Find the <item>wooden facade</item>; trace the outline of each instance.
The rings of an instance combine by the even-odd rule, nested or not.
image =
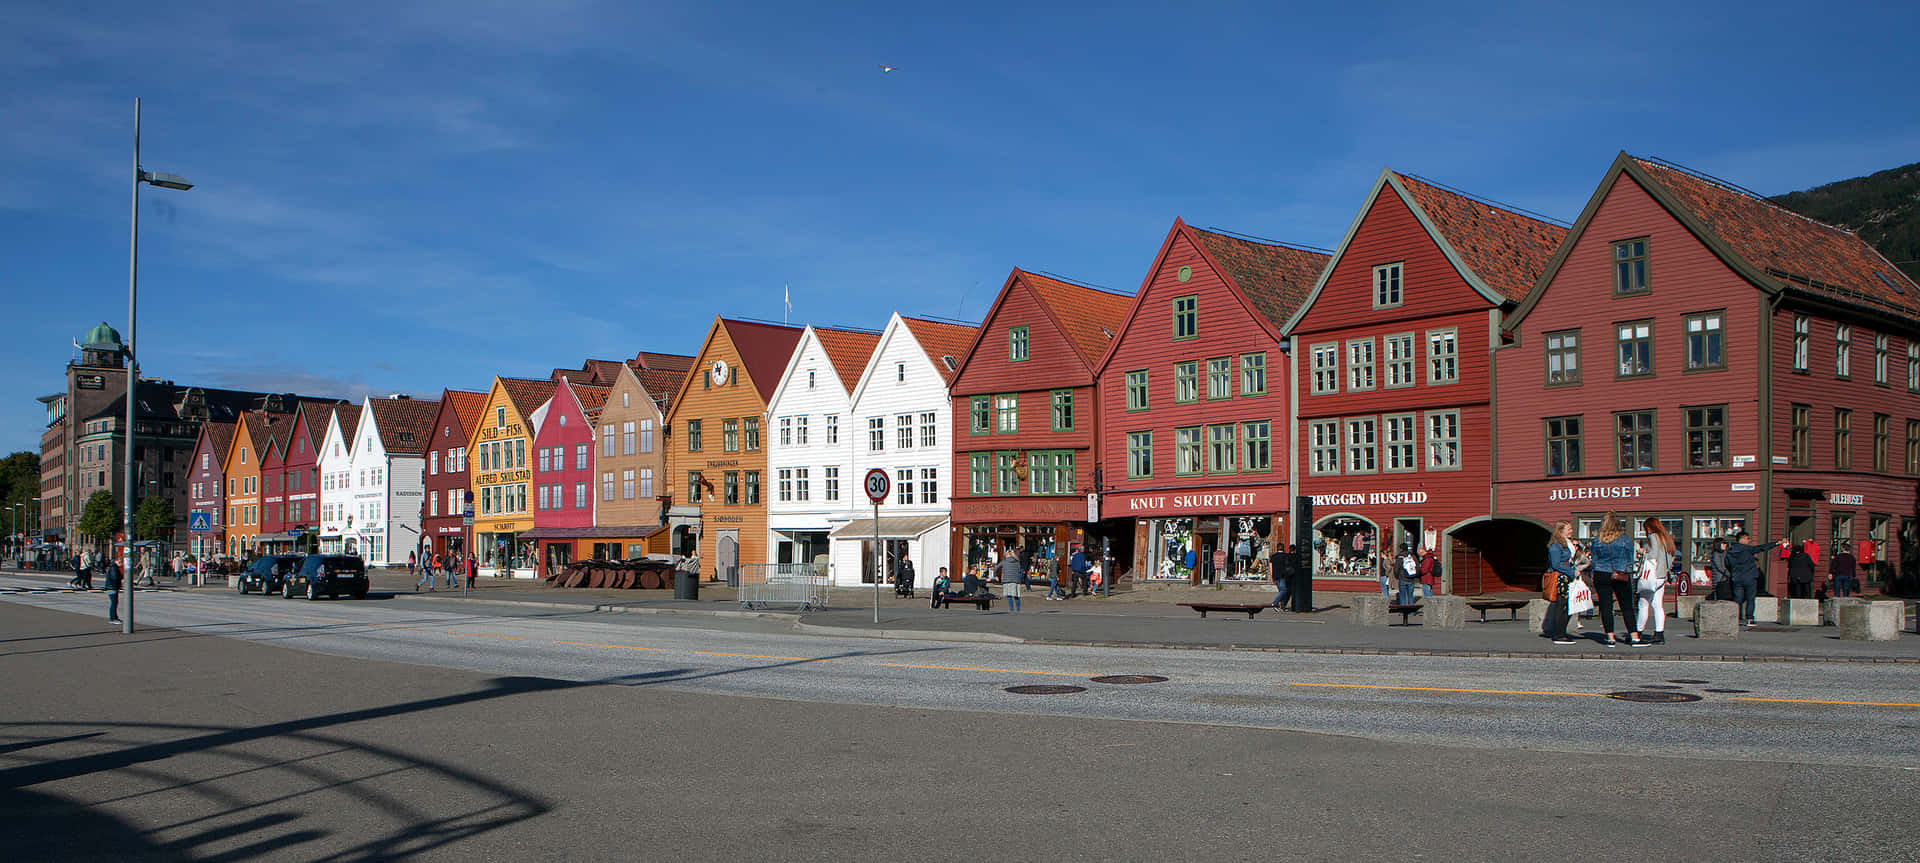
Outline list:
[[[448,561],[461,559],[471,545],[471,530],[465,525],[463,514],[472,502],[467,464],[469,441],[479,423],[487,397],[486,393],[449,389],[444,391],[430,431],[424,487],[426,501],[422,519],[422,533],[431,544],[433,552]]]
[[[580,542],[579,555],[620,559],[669,553],[664,502],[667,484],[665,433],[667,405],[687,375],[682,369],[636,367],[638,360],[611,370],[610,389],[598,419],[599,435],[594,458],[598,480],[593,517],[595,535]]]
[[[480,566],[500,576],[535,577],[535,548],[519,535],[535,527],[531,461],[534,450],[533,437],[556,386],[551,381],[496,377],[481,411],[480,420],[472,437],[468,462],[469,484],[475,500],[474,554],[480,558]]]
[[[1537,586],[1546,534],[1539,523],[1505,518],[1493,508],[1494,439],[1492,366],[1502,314],[1526,297],[1566,229],[1391,170],[1382,172],[1310,297],[1287,327],[1294,350],[1292,386],[1297,395],[1293,458],[1298,492],[1314,501],[1314,576],[1322,588],[1378,589],[1380,570],[1408,551],[1435,550],[1443,591],[1470,594]]]
[[[201,559],[214,554],[226,553],[227,519],[225,470],[227,454],[236,426],[234,422],[207,422],[202,425],[192,456],[188,473],[190,553]],[[193,529],[192,522],[203,517],[206,525],[203,529]]]
[[[1057,573],[1076,543],[1084,541],[1098,514],[1087,511],[1098,459],[1096,367],[1125,316],[1131,297],[1015,268],[1008,277],[964,357],[950,387],[953,437],[953,483],[949,566],[956,577],[969,569],[978,571],[1011,550],[1019,550],[1039,576]]]
[[[732,576],[737,566],[757,566],[767,563],[766,413],[772,394],[803,330],[795,327],[716,318],[685,381],[673,399],[667,433],[667,493],[673,497],[670,519],[674,554],[698,553],[702,572],[721,580]]]
[[[542,577],[561,570],[574,559],[592,556],[590,547],[584,555],[577,546],[593,533],[594,511],[603,490],[596,482],[597,420],[610,389],[574,383],[564,376],[547,403],[533,440],[532,478],[535,530],[532,536],[537,542],[536,570]],[[610,481],[603,491],[615,492]]]

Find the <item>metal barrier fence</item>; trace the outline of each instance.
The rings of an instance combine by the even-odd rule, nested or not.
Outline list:
[[[820,609],[827,607],[829,588],[826,566],[818,564],[768,564],[764,565],[742,565],[737,568],[739,584],[739,601],[743,608],[752,609],[792,606],[801,611]]]

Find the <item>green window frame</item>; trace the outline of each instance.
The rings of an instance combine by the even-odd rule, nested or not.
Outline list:
[[[1075,419],[1074,414],[1073,393],[1072,389],[1052,390],[1051,397],[1051,430],[1057,432],[1074,430]]]
[[[995,397],[996,433],[1005,434],[1017,433],[1019,424],[1018,407],[1018,394],[1002,394]]]
[[[1582,433],[1583,415],[1571,415],[1545,418],[1546,463],[1545,470],[1546,477],[1578,475],[1583,474],[1583,448]]]
[[[1263,473],[1271,470],[1271,422],[1266,420],[1243,422],[1241,429],[1243,451],[1242,472],[1249,473]]]
[[[1020,493],[1020,481],[1015,469],[1018,456],[1017,452],[996,452],[995,456],[996,490],[998,494],[1009,495]]]
[[[1009,362],[1025,361],[1030,355],[1029,326],[1022,325],[1010,327],[1008,332],[1009,350]]]
[[[992,431],[992,424],[991,401],[989,396],[979,395],[970,397],[970,410],[969,435],[989,435]]]
[[[756,417],[748,417],[744,419],[745,437],[745,450],[750,452],[759,451],[761,447],[760,426],[760,419]]]
[[[1264,395],[1267,389],[1266,372],[1266,356],[1264,352],[1244,354],[1240,355],[1241,381],[1241,397]]]
[[[991,455],[987,453],[974,453],[969,455],[969,490],[971,495],[987,495],[991,493]]]
[[[1070,449],[1049,451],[1032,451],[1028,453],[1029,487],[1033,495],[1069,495],[1074,493],[1074,452]]]
[[[1207,390],[1206,397],[1210,400],[1228,399],[1232,397],[1232,357],[1219,357],[1208,359]]]
[[[1175,403],[1189,403],[1198,401],[1199,379],[1197,361],[1177,362],[1174,367],[1174,376],[1175,386],[1174,399]]]
[[[737,452],[739,448],[739,420],[732,418],[727,418],[723,421],[723,452]]]
[[[701,451],[703,446],[702,435],[702,419],[689,419],[686,424],[687,434],[687,451],[692,452]]]
[[[727,505],[739,505],[739,471],[725,471],[723,475],[723,503]]]
[[[1682,409],[1685,425],[1687,456],[1685,467],[1690,470],[1726,468],[1727,404],[1715,405],[1689,406]]]
[[[1642,237],[1614,243],[1615,284],[1614,291],[1616,296],[1644,294],[1650,291],[1647,254],[1648,238]]]
[[[1208,448],[1208,474],[1230,474],[1238,472],[1236,468],[1237,444],[1237,425],[1230,423],[1207,426]]]
[[[1150,403],[1149,390],[1149,371],[1142,369],[1127,372],[1125,377],[1126,385],[1126,411],[1144,411],[1148,409]]]
[[[1203,473],[1203,427],[1198,426],[1175,428],[1176,476],[1197,476]]]
[[[1173,302],[1173,340],[1185,340],[1197,338],[1197,295],[1189,295],[1175,298]]]
[[[746,505],[758,505],[761,501],[760,471],[745,471]]]
[[[1128,433],[1128,478],[1151,478],[1153,469],[1152,458],[1152,449],[1153,431],[1148,431]]]

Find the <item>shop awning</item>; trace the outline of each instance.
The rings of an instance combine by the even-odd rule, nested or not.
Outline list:
[[[879,533],[882,538],[914,538],[944,525],[949,519],[945,516],[939,515],[884,517],[879,519]],[[853,520],[833,530],[829,536],[853,539],[873,537],[875,532],[874,518]]]
[[[538,527],[522,532],[517,537],[522,540],[541,539],[645,539],[665,529],[662,525],[641,525],[615,526],[546,527]]]

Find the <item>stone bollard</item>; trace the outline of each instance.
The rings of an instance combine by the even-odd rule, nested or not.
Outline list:
[[[1821,612],[1821,625],[1826,626],[1838,626],[1841,609],[1844,605],[1865,602],[1861,599],[1852,597],[1837,597],[1820,601]]]
[[[1423,625],[1427,628],[1456,630],[1465,628],[1467,610],[1466,597],[1450,595],[1434,595],[1423,600]]]
[[[1355,594],[1347,602],[1353,613],[1353,623],[1365,626],[1379,626],[1386,625],[1388,621],[1388,599],[1381,595],[1369,593]]]
[[[1780,620],[1780,599],[1773,597],[1756,597],[1754,601],[1754,613],[1753,622],[1758,623],[1774,623]]]
[[[1738,604],[1730,601],[1717,601],[1709,600],[1699,604],[1694,619],[1696,637],[1703,639],[1737,639],[1740,630]]]
[[[1819,626],[1821,621],[1819,604],[1817,600],[1801,598],[1791,598],[1778,600],[1778,622],[1791,626]]]
[[[1552,604],[1543,598],[1529,599],[1526,610],[1528,614],[1528,632],[1535,634],[1544,634],[1544,623]]]
[[[1903,613],[1903,604],[1895,601],[1869,602],[1862,601],[1843,604],[1839,609],[1839,637],[1843,640],[1872,641],[1890,641],[1899,639]]]
[[[1676,607],[1675,616],[1680,619],[1691,620],[1694,616],[1696,609],[1707,597],[1695,594],[1676,596]]]

